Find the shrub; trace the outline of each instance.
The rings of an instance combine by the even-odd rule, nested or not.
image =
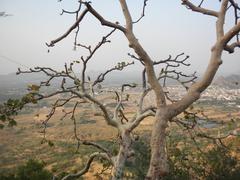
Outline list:
[[[44,163],[37,160],[30,159],[25,165],[23,165],[19,166],[14,174],[6,174],[8,175],[1,174],[0,177],[1,180],[51,180],[53,176],[49,171],[44,169]]]

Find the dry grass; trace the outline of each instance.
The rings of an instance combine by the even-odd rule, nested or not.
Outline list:
[[[0,131],[0,172],[12,169],[18,165],[22,164],[31,158],[43,160],[47,164],[47,168],[57,174],[62,171],[69,171],[73,172],[79,170],[83,165],[88,155],[95,150],[85,146],[81,146],[78,153],[75,153],[77,145],[73,131],[73,123],[71,119],[67,118],[63,120],[59,120],[63,114],[62,109],[58,108],[53,118],[49,121],[46,136],[47,140],[51,140],[54,144],[52,148],[46,143],[41,144],[43,136],[43,129],[41,126],[41,122],[45,117],[50,109],[46,108],[41,108],[43,109],[36,110],[31,114],[20,115],[16,117],[18,124],[15,128],[6,128]],[[89,105],[81,108],[78,108],[76,112],[77,116],[77,128],[78,136],[86,140],[99,142],[114,141],[118,134],[117,130],[107,125],[106,124],[102,116],[94,116]],[[213,107],[205,110],[209,117],[214,119],[229,120],[229,114]],[[144,120],[136,130],[136,133],[140,134],[145,131],[150,131],[154,118],[149,118]],[[86,176],[87,178],[96,178],[95,173],[101,171],[102,165],[97,162],[95,162],[92,170]],[[135,111],[135,105],[130,103],[125,109],[126,115],[127,117],[131,117]],[[132,93],[130,97],[132,102],[136,101],[137,97],[137,93]],[[239,117],[240,112],[232,112],[230,116]],[[153,96],[150,96],[146,101],[147,104],[151,104]],[[107,97],[102,97],[102,100],[107,101]],[[66,111],[70,111],[69,107],[64,110]]]

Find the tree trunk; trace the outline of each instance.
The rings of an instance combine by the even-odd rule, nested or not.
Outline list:
[[[153,126],[151,140],[151,158],[146,180],[158,180],[167,175],[169,171],[168,161],[166,147],[166,131],[168,120],[169,119],[165,117],[164,113],[159,110],[157,110],[155,118],[155,122]]]
[[[124,166],[127,159],[130,155],[130,153],[131,147],[130,149],[131,143],[131,138],[129,132],[125,131],[121,134],[121,142],[119,151],[117,156],[115,160],[115,163],[113,171],[112,180],[120,180],[122,179]]]

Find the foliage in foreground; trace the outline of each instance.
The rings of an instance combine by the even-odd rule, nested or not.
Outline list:
[[[229,149],[216,145],[207,143],[208,148],[202,144],[198,147],[205,150],[201,152],[196,146],[188,142],[182,136],[181,138],[172,136],[168,139],[169,160],[170,164],[170,174],[163,179],[168,180],[176,180],[181,179],[185,180],[190,179],[199,179],[216,180],[214,179],[222,180],[226,179],[231,180],[240,179],[240,164],[238,160],[239,157],[233,156],[233,152],[234,147],[228,147]],[[135,155],[129,159],[126,165],[125,170],[124,179],[135,179],[140,180],[145,178],[149,164],[150,150],[149,143],[149,136],[144,136],[133,142],[133,147],[135,151]],[[19,166],[13,174],[0,174],[0,180],[48,180],[52,179],[53,175],[50,171],[44,169],[45,164],[37,160],[33,160],[31,159],[24,165]],[[67,174],[62,174],[58,175],[58,178],[62,177]],[[236,138],[236,139],[232,141],[237,141],[240,139]]]
[[[5,102],[2,104],[0,104],[0,129],[3,129],[6,125],[9,127],[11,127],[17,125],[17,123],[15,119],[14,118],[23,108],[26,104],[31,103],[36,104],[37,102],[32,93],[29,93],[25,95],[20,99],[9,99]]]
[[[228,146],[230,147],[225,148],[221,146],[208,143],[206,146],[202,144],[200,148],[206,151],[201,151],[198,147],[191,143],[186,142],[184,138],[174,137],[170,137],[168,140],[168,145],[170,168],[170,174],[163,179],[168,180],[177,180],[181,179],[185,180],[190,179],[199,179],[216,180],[214,179],[223,180],[227,179],[232,180],[240,179],[240,164],[238,158],[240,157],[233,156],[234,152],[235,152],[234,147]],[[149,162],[150,152],[150,148],[147,142],[146,138],[141,139],[133,144],[135,151],[135,155],[134,159],[127,162],[126,169],[126,173],[125,177],[132,179],[144,179],[146,175]],[[207,146],[212,148],[207,149]],[[237,139],[234,140],[237,141]]]
[[[44,163],[37,160],[35,160],[31,159],[27,161],[25,165],[22,165],[17,168],[16,172],[15,172],[12,174],[0,174],[0,179],[3,180],[51,180],[53,176],[52,173],[47,170],[44,169]]]

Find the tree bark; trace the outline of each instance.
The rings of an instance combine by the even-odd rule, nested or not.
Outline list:
[[[153,126],[151,140],[151,158],[149,167],[148,172],[146,178],[146,180],[158,180],[167,175],[169,171],[168,161],[166,147],[166,131],[168,120],[168,118],[164,115],[165,113],[159,109],[160,110],[157,110],[155,118],[155,122]]]
[[[89,89],[90,89],[89,93],[91,96],[95,98],[94,88],[93,87],[93,83],[91,82],[89,82]],[[98,113],[97,112],[98,110],[95,103],[91,103],[91,107],[93,112],[93,115],[97,115]]]
[[[123,176],[123,172],[125,164],[125,163],[127,159],[130,155],[131,150],[130,145],[131,147],[131,140],[130,133],[127,131],[123,131],[125,132],[121,133],[121,142],[119,151],[117,157],[116,157],[113,171],[112,180],[121,180]]]

